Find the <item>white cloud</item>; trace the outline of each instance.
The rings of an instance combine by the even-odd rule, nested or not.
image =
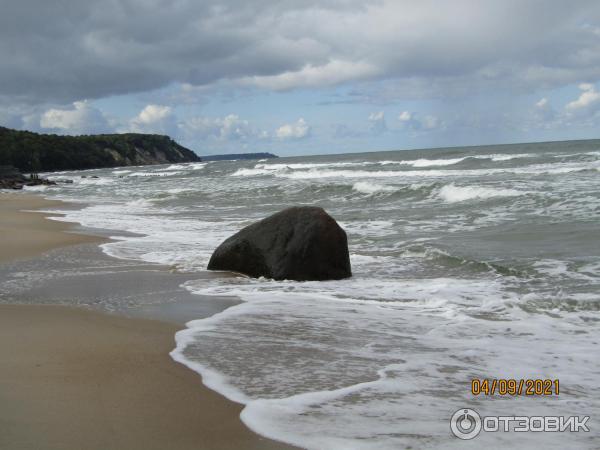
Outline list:
[[[161,121],[171,116],[172,112],[171,107],[167,106],[155,105],[151,104],[146,106],[139,114],[135,120],[137,122],[141,124],[148,125]]]
[[[539,109],[544,109],[548,106],[548,102],[547,98],[543,98],[536,102],[535,106]]]
[[[222,118],[200,117],[192,117],[179,124],[179,128],[185,133],[188,138],[205,139],[211,139],[221,141],[228,141],[245,140],[253,138],[261,139],[267,137],[267,133],[263,131],[258,131],[253,128],[248,120],[242,119],[237,114],[230,114]]]
[[[582,91],[579,97],[575,100],[567,104],[565,108],[567,113],[580,116],[591,115],[600,109],[600,92],[598,92],[593,84],[587,83],[583,83],[579,85],[579,89]]]
[[[171,107],[167,106],[153,104],[149,104],[141,110],[138,115],[131,119],[127,127],[120,131],[126,131],[142,133],[172,134],[175,129],[175,116]]]
[[[535,103],[534,113],[536,118],[541,122],[549,122],[556,118],[557,114],[546,97],[539,99],[539,101]]]
[[[443,126],[442,122],[437,116],[431,115],[426,115],[421,118],[416,114],[412,113],[408,111],[404,111],[399,114],[398,119],[400,123],[401,127],[409,129],[416,131],[428,131],[432,130],[437,129]]]
[[[384,111],[378,111],[380,112],[375,112],[370,114],[368,119],[370,120],[368,121],[379,121],[384,120]]]
[[[440,125],[440,121],[438,117],[431,115],[426,115],[421,121],[421,125],[423,129],[428,130],[432,130],[438,128]]]
[[[358,80],[373,76],[377,74],[379,69],[371,64],[363,62],[357,62],[338,60],[333,60],[322,65],[316,66],[312,64],[307,64],[300,69],[295,71],[287,71],[278,75],[244,77],[239,81],[244,84],[251,84],[260,87],[275,90],[284,90],[301,87],[312,87],[325,86],[337,84],[351,80]]]
[[[69,134],[79,134],[105,132],[108,128],[108,120],[104,114],[99,110],[91,106],[89,102],[85,101],[77,101],[72,104],[72,108],[68,109],[57,109],[53,108],[48,110],[42,114],[39,120],[39,125],[42,129],[60,131]],[[27,121],[31,122],[31,116],[27,116]]]
[[[411,113],[407,111],[403,111],[398,117],[398,121],[399,120],[402,122],[408,122],[412,119],[412,115]]]
[[[387,131],[387,123],[386,123],[384,111],[380,111],[378,112],[374,112],[369,115],[368,119],[371,124],[370,131],[375,134],[379,134]]]
[[[275,136],[281,140],[296,139],[300,139],[304,138],[308,136],[310,132],[310,127],[302,117],[298,121],[292,124],[285,124],[278,128],[275,132]]]

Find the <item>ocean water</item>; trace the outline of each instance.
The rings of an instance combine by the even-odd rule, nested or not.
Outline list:
[[[348,232],[353,278],[327,282],[300,282],[242,278],[198,279],[184,284],[191,293],[214,296],[238,296],[243,302],[212,317],[191,322],[177,335],[172,357],[203,375],[204,384],[245,406],[241,418],[250,428],[265,436],[312,449],[481,448],[531,447],[556,448],[600,448],[600,140],[284,158],[275,160],[210,162],[53,173],[51,179],[73,179],[75,183],[42,190],[48,196],[87,204],[82,210],[68,211],[65,220],[113,230],[116,241],[102,245],[104,252],[119,258],[171,264],[181,271],[203,271],[212,252],[224,239],[249,224],[291,205],[320,205]],[[450,415],[467,406],[484,415],[590,415],[590,433],[482,433],[472,441],[462,441],[450,435]],[[469,390],[473,378],[560,379],[560,396],[534,397],[473,396]]]

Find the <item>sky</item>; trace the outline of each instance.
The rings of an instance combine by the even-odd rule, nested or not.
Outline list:
[[[282,156],[592,138],[600,138],[600,1],[511,0],[251,0],[212,1],[203,0],[0,0],[0,125],[39,132],[76,135],[81,134],[135,132],[167,134],[199,155],[270,151]]]

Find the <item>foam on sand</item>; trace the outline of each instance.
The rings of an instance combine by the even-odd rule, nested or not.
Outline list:
[[[190,282],[188,288],[202,295],[236,295],[246,301],[210,318],[191,322],[176,337],[177,347],[172,353],[173,358],[203,375],[206,384],[228,398],[246,405],[241,417],[250,428],[266,436],[311,449],[393,449],[417,445],[421,433],[434,448],[447,442],[447,416],[471,397],[466,387],[474,373],[500,373],[513,378],[526,377],[549,371],[563,382],[594,384],[596,370],[586,354],[594,348],[594,337],[588,334],[577,336],[578,350],[571,349],[573,327],[584,324],[576,315],[564,314],[561,323],[546,315],[532,316],[511,306],[520,299],[507,290],[503,281],[454,280],[450,279],[390,281],[355,279],[345,283],[280,283],[263,280],[230,279],[212,285]],[[558,414],[568,410],[568,403],[553,399],[542,401],[544,410]],[[510,404],[498,404],[498,413],[508,414],[514,406],[527,407],[529,398],[511,398]],[[504,311],[511,316],[510,323],[479,318],[478,314],[500,314]],[[563,445],[552,436],[543,444],[555,449]],[[574,360],[581,370],[575,375],[571,369]],[[370,293],[378,298],[356,298]],[[331,296],[342,291],[348,297]],[[359,319],[361,327],[349,326]],[[242,358],[244,370],[239,372],[239,362]],[[571,359],[556,360],[557,354]]]

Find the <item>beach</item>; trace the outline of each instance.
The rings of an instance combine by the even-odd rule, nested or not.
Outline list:
[[[238,418],[243,406],[232,402],[203,386],[199,376],[171,359],[169,353],[174,347],[174,335],[183,325],[172,322],[124,317],[70,306],[23,304],[1,304],[0,312],[0,448],[21,449],[236,449],[266,449],[287,448],[282,444],[265,439],[250,431]],[[61,202],[48,201],[36,196],[4,194],[0,196],[0,243],[2,264],[18,260],[32,260],[44,252],[62,247],[101,243],[104,238],[73,233],[73,224],[45,219],[43,213],[22,212],[26,210],[54,208]]]
[[[0,262],[30,257],[40,254],[48,250],[64,246],[103,241],[100,237],[71,233],[73,225],[45,219],[51,214],[32,211],[37,209],[52,208],[62,204],[62,202],[43,199],[39,196],[2,193],[0,197],[0,236],[2,248],[0,255]]]
[[[598,225],[600,141],[573,141],[279,158],[274,160],[211,161],[138,167],[122,167],[42,174],[58,184],[31,191],[65,203],[41,203],[44,214],[22,213],[9,232],[30,246],[30,256],[13,257],[0,264],[0,310],[19,303],[22,319],[8,319],[2,362],[16,372],[2,371],[4,408],[0,430],[22,430],[11,442],[56,435],[65,440],[73,429],[97,439],[119,438],[120,448],[131,448],[124,436],[143,443],[139,448],[189,446],[249,448],[282,447],[269,439],[308,449],[456,448],[462,442],[451,434],[449,422],[455,411],[469,407],[482,416],[519,416],[597,417],[600,410],[597,359],[600,290]],[[320,205],[346,232],[353,277],[340,280],[300,281],[247,277],[205,269],[217,247],[239,230],[294,205]],[[590,427],[590,433],[480,433],[475,444],[488,448],[595,448],[599,430]],[[471,389],[473,379],[560,380],[560,395],[474,395]],[[50,383],[32,382],[38,391],[9,387],[45,370]],[[24,194],[2,218],[33,207]],[[75,391],[75,379],[91,383],[86,395]],[[47,410],[60,397],[65,414]],[[25,355],[32,355],[27,370],[18,368]],[[65,366],[65,356],[74,354],[77,365]],[[78,315],[49,313],[66,308]],[[35,239],[44,251],[35,255]],[[41,239],[52,234],[60,243]],[[82,447],[55,443],[55,448]],[[96,449],[112,445],[98,441]],[[14,351],[25,344],[29,352]],[[95,326],[82,325],[91,317]]]

